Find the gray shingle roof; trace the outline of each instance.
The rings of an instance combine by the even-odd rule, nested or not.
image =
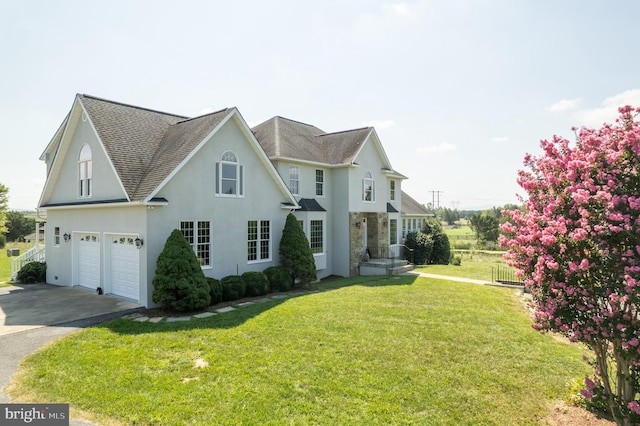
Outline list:
[[[403,215],[417,215],[422,216],[431,215],[424,205],[421,204],[406,193],[407,192],[402,191],[402,205],[401,209]]]
[[[299,211],[317,211],[321,212],[326,211],[318,202],[316,199],[309,199],[301,198],[298,202],[300,209]]]
[[[258,141],[270,158],[289,158],[333,165],[350,164],[373,128],[364,128],[333,133],[327,133],[314,126],[285,118],[277,116],[256,126],[252,130]]]
[[[214,113],[192,119],[186,117],[147,109],[106,100],[86,95],[78,96],[97,132],[129,197],[133,201],[144,200],[186,157],[215,127],[231,110],[227,109]]]

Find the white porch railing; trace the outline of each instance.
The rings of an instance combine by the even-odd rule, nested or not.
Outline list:
[[[11,259],[11,280],[15,282],[18,271],[27,263],[34,261],[41,262],[45,261],[45,246],[35,246],[19,256]]]

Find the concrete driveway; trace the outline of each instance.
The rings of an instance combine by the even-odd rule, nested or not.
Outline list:
[[[138,304],[113,297],[102,295],[77,287],[66,287],[44,284],[29,284],[6,287],[0,287],[0,336],[42,327],[70,323],[76,321],[141,308]]]

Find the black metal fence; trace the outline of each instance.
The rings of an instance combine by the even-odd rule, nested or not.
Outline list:
[[[495,283],[505,284],[512,285],[524,285],[524,282],[522,278],[516,276],[514,271],[509,268],[498,266],[491,268],[492,272],[492,282]]]

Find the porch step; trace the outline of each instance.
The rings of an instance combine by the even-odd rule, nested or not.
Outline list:
[[[369,261],[360,263],[360,270],[359,275],[366,276],[377,275],[401,274],[413,270],[413,265],[406,260],[392,259],[373,259]]]

